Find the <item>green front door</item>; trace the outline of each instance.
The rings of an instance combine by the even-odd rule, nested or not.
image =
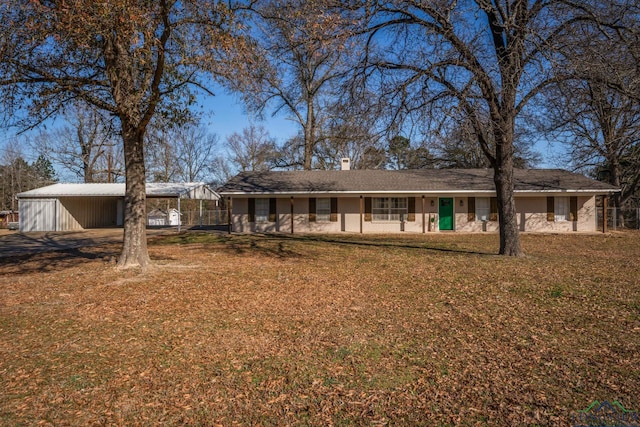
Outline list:
[[[439,198],[439,230],[453,230],[453,198]]]

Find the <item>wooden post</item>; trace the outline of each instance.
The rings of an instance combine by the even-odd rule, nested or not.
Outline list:
[[[228,219],[228,234],[231,234],[232,230],[232,222],[231,217],[232,209],[231,207],[232,201],[231,197],[228,197],[227,205]]]
[[[291,225],[291,234],[295,233],[294,232],[294,198],[295,197],[291,196],[290,201],[290,207]]]
[[[425,226],[425,197],[423,194],[421,198],[422,202],[422,232],[424,235],[426,227]]]
[[[360,232],[362,235],[363,231],[363,204],[364,200],[362,194],[360,197]]]
[[[603,224],[602,229],[603,233],[607,233],[607,214],[608,200],[608,196],[604,195],[606,196],[603,196]]]
[[[178,216],[178,231],[180,234],[181,230],[181,201],[180,197],[177,198]]]

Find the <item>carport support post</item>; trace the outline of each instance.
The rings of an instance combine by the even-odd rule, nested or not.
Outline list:
[[[203,201],[202,199],[198,202],[200,202],[199,207],[199,228],[202,228],[203,218],[203,214],[202,216],[203,210]]]
[[[607,232],[607,214],[608,200],[608,196],[604,195],[606,196],[603,196],[603,221],[602,232],[605,233]]]
[[[178,232],[182,231],[181,230],[181,202],[180,197],[177,198],[178,216]]]

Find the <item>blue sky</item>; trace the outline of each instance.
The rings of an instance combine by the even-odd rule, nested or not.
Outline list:
[[[202,110],[205,114],[203,121],[210,133],[218,135],[221,149],[223,147],[227,137],[235,132],[241,133],[243,129],[253,124],[264,126],[272,137],[276,138],[277,142],[281,144],[298,132],[298,125],[291,120],[287,118],[285,114],[280,114],[274,117],[266,113],[262,119],[247,112],[238,96],[228,94],[222,89],[218,89],[215,96],[204,96],[200,98]],[[536,167],[545,168],[555,168],[564,166],[558,164],[557,147],[551,148],[546,141],[540,141],[535,148],[542,156],[542,161]],[[14,140],[15,130],[7,132],[0,136],[0,154],[5,149],[7,144],[11,144]],[[32,162],[37,156],[30,152],[27,147],[23,147],[23,154],[26,160]]]
[[[224,89],[217,89],[214,96],[202,96],[200,100],[203,114],[203,123],[210,133],[218,135],[221,148],[223,146],[228,136],[236,132],[241,133],[243,129],[253,124],[264,126],[272,137],[276,138],[277,142],[281,144],[297,133],[298,127],[283,114],[273,117],[266,113],[262,120],[253,115],[247,113],[239,97],[225,93]],[[16,136],[16,128],[6,129],[0,135],[0,158],[5,150],[16,141],[22,141],[27,138],[38,133],[40,129],[35,129],[21,136]],[[26,161],[31,162],[36,161],[37,155],[30,150],[28,146],[23,145],[20,150]],[[50,128],[62,124],[62,119],[58,117],[47,124]]]
[[[216,91],[214,96],[203,97],[201,100],[204,112],[209,114],[203,120],[210,133],[217,134],[222,143],[227,139],[225,138],[235,132],[241,133],[243,129],[248,127],[252,124],[264,126],[272,137],[276,138],[277,142],[281,144],[298,132],[298,126],[283,114],[273,117],[269,114],[265,114],[261,120],[254,115],[247,113],[239,97],[225,93],[223,89]]]

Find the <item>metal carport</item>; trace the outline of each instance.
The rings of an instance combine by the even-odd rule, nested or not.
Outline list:
[[[66,184],[60,183],[32,190],[18,194],[20,226],[20,232],[41,231],[67,231],[91,228],[116,227],[123,225],[125,188],[125,183],[100,183]],[[146,183],[146,198],[174,198],[178,200],[178,210],[182,199],[211,200],[219,200],[220,196],[205,183],[201,182],[193,183]]]

